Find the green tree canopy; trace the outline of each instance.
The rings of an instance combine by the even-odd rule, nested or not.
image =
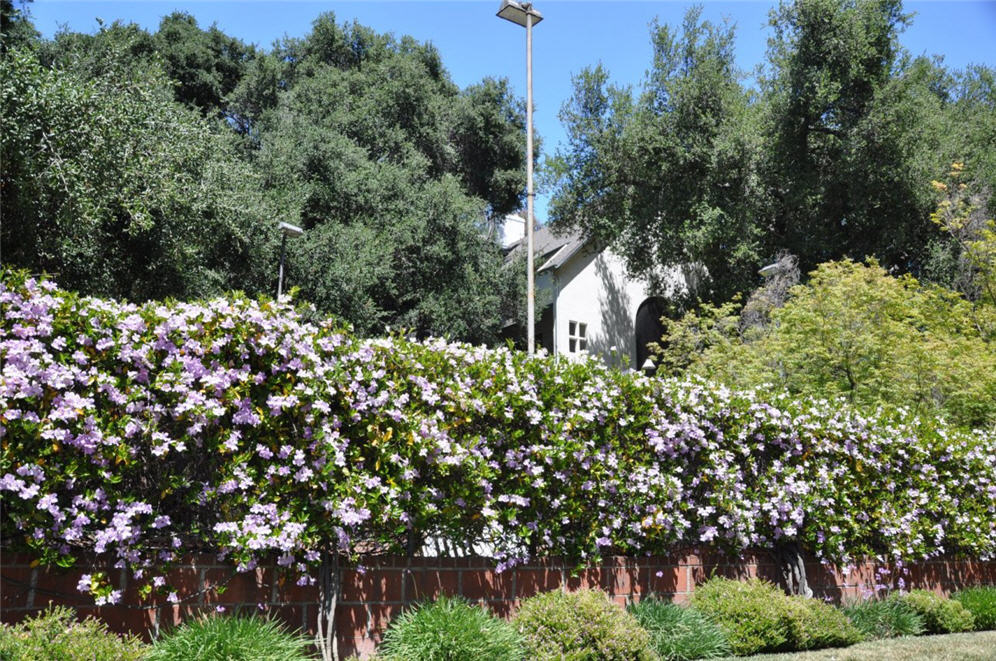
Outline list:
[[[303,226],[307,233],[288,245],[287,281],[324,312],[339,315],[364,333],[382,332],[388,325],[483,342],[497,339],[502,320],[515,311],[501,310],[502,293],[517,286],[489,232],[495,220],[520,206],[523,186],[523,105],[504,80],[487,79],[462,91],[451,80],[434,46],[377,32],[358,24],[338,24],[332,14],[321,15],[305,37],[284,39],[266,53],[212,28],[201,29],[190,15],[173,12],[152,34],[137,26],[114,23],[88,35],[64,31],[4,60],[4,118],[14,128],[3,136],[4,245],[11,264],[58,274],[61,284],[89,293],[138,299],[207,294],[230,288],[272,293],[279,253],[275,224],[282,219]]]
[[[937,60],[910,57],[899,47],[898,36],[910,22],[898,0],[798,0],[782,3],[772,13],[767,65],[758,74],[756,91],[745,87],[733,65],[733,27],[702,22],[700,8],[688,11],[681,32],[656,24],[651,29],[654,58],[639,94],[613,86],[603,68],[586,69],[574,79],[575,93],[561,112],[570,139],[566,150],[558,155],[551,215],[555,223],[580,228],[590,236],[619,250],[633,273],[652,277],[664,267],[693,263],[705,266],[709,276],[698,297],[717,302],[756,284],[756,269],[784,250],[798,256],[804,271],[830,259],[875,257],[888,268],[945,281],[950,280],[959,249],[929,218],[938,200],[929,182],[943,176],[952,161],[964,162],[976,177],[976,187],[992,189],[996,182],[991,145],[996,138],[993,72],[984,66],[951,73]]]

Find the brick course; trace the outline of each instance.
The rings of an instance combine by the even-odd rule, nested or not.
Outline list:
[[[364,560],[365,569],[350,567],[342,569],[342,595],[336,617],[341,655],[370,656],[391,618],[415,601],[445,595],[461,595],[506,617],[514,613],[521,600],[544,590],[591,587],[606,590],[618,604],[632,603],[651,593],[684,604],[697,584],[716,574],[740,579],[755,576],[777,580],[778,568],[766,553],[750,553],[737,560],[694,549],[662,556],[605,558],[601,563],[580,569],[558,558],[548,558],[498,574],[488,558],[425,558],[381,557]],[[80,616],[93,615],[106,621],[113,631],[135,633],[147,639],[164,627],[175,625],[198,614],[215,610],[269,613],[296,629],[314,632],[318,594],[314,586],[299,586],[272,564],[241,574],[209,555],[190,556],[166,577],[183,599],[180,604],[169,604],[161,600],[139,605],[134,585],[120,572],[112,573],[125,597],[122,604],[97,608],[75,589],[83,570],[34,567],[30,555],[2,553],[0,557],[0,620],[13,623],[51,604],[73,606]],[[910,565],[903,576],[908,587],[921,587],[944,595],[968,585],[996,585],[996,562],[945,558]],[[807,575],[817,596],[838,600],[856,597],[876,583],[876,569],[889,568],[893,579],[900,575],[896,568],[869,562],[854,567],[846,576],[838,569],[808,562]]]

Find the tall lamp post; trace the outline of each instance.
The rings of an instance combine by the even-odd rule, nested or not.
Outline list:
[[[513,0],[503,0],[497,16],[526,28],[527,60],[527,152],[526,156],[527,178],[527,215],[526,222],[527,260],[527,350],[529,355],[535,354],[535,321],[534,317],[535,297],[534,254],[534,199],[533,168],[533,123],[532,78],[532,26],[542,21],[542,15],[532,7],[532,3]]]
[[[280,261],[279,267],[277,299],[282,296],[282,291],[284,272],[286,244],[288,236],[297,237],[302,235],[303,231],[300,227],[284,222],[279,222],[279,229],[282,235]]]

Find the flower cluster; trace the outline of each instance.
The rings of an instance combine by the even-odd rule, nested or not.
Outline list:
[[[709,544],[731,552],[795,541],[830,562],[845,564],[861,554],[911,560],[955,550],[986,558],[996,555],[996,438],[992,433],[960,431],[895,410],[862,416],[839,401],[800,401],[762,390],[737,392],[707,382],[658,379],[607,368],[593,360],[576,362],[429,339],[359,339],[330,323],[312,323],[288,301],[258,301],[236,296],[199,303],[151,303],[139,306],[80,296],[19,273],[5,273],[0,291],[0,430],[3,539],[29,547],[45,562],[72,563],[82,553],[95,553],[165,595],[163,568],[193,549],[215,549],[243,570],[273,556],[302,584],[311,583],[323,552],[401,551],[432,537],[492,549],[504,566],[530,555],[561,555],[581,561],[607,553],[657,553],[681,544]],[[118,597],[99,571],[80,584],[106,603]]]

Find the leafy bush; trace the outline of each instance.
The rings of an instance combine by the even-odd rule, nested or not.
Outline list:
[[[289,632],[278,622],[250,616],[234,616],[210,616],[187,622],[169,632],[154,644],[144,661],[296,661],[314,658],[310,651],[311,641],[308,637]]]
[[[926,632],[936,634],[972,631],[974,627],[974,617],[960,602],[942,597],[924,590],[914,590],[907,593],[894,595],[889,597],[900,601],[917,613],[923,620]]]
[[[923,620],[918,613],[902,601],[893,599],[862,601],[847,605],[842,609],[854,625],[865,637],[873,639],[920,635],[924,630]]]
[[[437,661],[471,659],[490,661],[517,661],[524,658],[522,638],[513,625],[490,614],[480,607],[472,606],[461,600],[443,597],[436,601],[405,611],[392,622],[386,632],[379,653],[381,659],[403,661]]]
[[[135,637],[122,637],[109,632],[104,622],[91,618],[78,622],[71,608],[55,607],[14,625],[0,625],[0,659],[24,661],[136,661],[143,658],[146,647]]]
[[[766,651],[776,651],[791,648],[791,619],[786,606],[787,598],[774,584],[758,579],[743,581],[716,577],[709,580],[696,588],[691,597],[691,606],[705,615],[718,625],[726,634],[733,652],[738,655],[748,655]]]
[[[662,659],[680,661],[685,660],[723,657],[730,653],[730,646],[723,631],[698,611],[653,599],[647,599],[628,607],[629,611],[650,635],[652,647]]]
[[[745,655],[768,651],[816,649],[851,645],[862,639],[861,632],[853,626],[844,613],[832,606],[817,600],[803,597],[789,597],[773,584],[759,579],[743,581],[720,578],[713,578],[697,587],[691,597],[691,605],[720,626],[727,635],[734,654]]]
[[[860,642],[863,638],[861,633],[841,610],[831,605],[816,599],[799,596],[785,597],[789,606],[790,620],[790,643],[793,649],[806,650],[848,646]]]
[[[996,483],[996,433],[962,431],[902,412],[858,413],[840,401],[806,400],[759,390],[739,391],[697,380],[654,379],[608,368],[596,360],[566,361],[431,339],[417,342],[400,337],[363,340],[284,301],[255,301],[239,295],[195,303],[153,302],[140,306],[78,296],[23,273],[6,273],[0,286],[0,406],[4,411],[5,440],[0,452],[0,490],[5,506],[0,535],[48,562],[68,566],[92,552],[99,567],[122,562],[140,595],[170,599],[167,570],[185,551],[184,540],[196,539],[244,570],[276,554],[295,582],[313,584],[323,559],[317,548],[405,550],[406,529],[449,539],[462,546],[490,545],[506,567],[532,552],[587,560],[608,552],[626,554],[663,553],[681,544],[710,544],[734,553],[779,539],[796,542],[825,559],[845,564],[858,555],[880,554],[910,560],[948,550],[979,556],[996,553],[990,485]],[[78,585],[104,604],[121,598],[106,574],[95,569]]]
[[[797,395],[819,397],[845,396],[854,404],[871,412],[883,403],[911,408],[924,415],[942,415],[966,427],[993,428],[996,423],[996,306],[974,306],[953,292],[920,284],[910,275],[894,277],[872,260],[863,265],[846,260],[821,264],[806,283],[792,288],[786,304],[767,311],[771,323],[750,325],[746,307],[738,314],[738,304],[705,305],[678,321],[665,320],[666,334],[661,344],[661,362],[683,372],[720,380],[732,387],[748,388],[770,383]]]
[[[956,593],[951,597],[958,602],[973,615],[975,628],[979,631],[996,629],[996,587],[986,586],[966,589]]]
[[[581,590],[576,592],[550,591],[524,600],[514,622],[524,637],[528,658],[537,660],[604,661],[636,661],[657,659],[656,655],[650,646],[650,636],[632,615],[610,601],[605,593],[597,590]]]

